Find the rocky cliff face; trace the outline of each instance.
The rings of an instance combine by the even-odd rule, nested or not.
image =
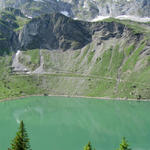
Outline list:
[[[1,14],[0,12],[0,55],[6,54],[10,52],[11,51],[15,51],[18,46],[18,38],[17,33],[14,31],[17,27],[18,29],[18,24],[16,23],[16,19],[14,15],[10,13],[6,12],[2,12]]]
[[[41,17],[35,18],[31,20],[28,24],[24,26],[23,30],[21,31],[19,39],[20,39],[21,47],[23,49],[32,49],[37,48],[50,49],[61,49],[66,50],[71,48],[73,49],[77,49],[81,48],[91,41],[91,36],[90,32],[88,28],[88,23],[73,20],[60,14],[52,14],[50,15],[44,15]]]
[[[148,24],[138,24],[134,22],[122,21],[117,20],[113,19],[108,19],[104,21],[94,23],[74,20],[63,15],[58,13],[42,15],[42,16],[27,20],[27,18],[18,10],[13,9],[9,9],[1,13],[0,18],[1,18],[0,31],[1,31],[0,38],[1,38],[0,45],[1,51],[2,53],[7,52],[14,50],[15,51],[18,49],[24,50],[31,49],[37,49],[35,48],[43,49],[56,50],[60,49],[63,50],[67,50],[71,49],[74,50],[83,48],[86,45],[90,43],[95,40],[101,43],[101,40],[106,40],[110,38],[118,38],[118,39],[122,37],[125,31],[130,32],[134,38],[138,41],[145,33],[145,32],[149,32],[149,28]],[[100,31],[102,33],[98,39],[93,38],[96,31]]]
[[[12,7],[21,9],[23,13],[29,16],[33,17],[41,14],[46,13],[60,12],[68,16],[75,18],[86,20],[91,20],[96,17],[99,16],[109,16],[114,17],[124,15],[128,15],[142,17],[150,17],[150,1],[148,0],[8,0],[4,1],[1,1],[1,6],[6,7]]]
[[[76,21],[60,14],[53,14],[49,15],[44,15],[41,17],[36,18],[31,20],[28,24],[25,25],[19,36],[20,45],[20,49],[34,49],[39,48],[44,49],[55,50],[59,49],[64,50],[72,49],[73,50],[80,49],[82,48],[89,43],[93,42],[93,40],[96,40],[99,44],[103,40],[108,40],[111,38],[116,38],[118,39],[122,37],[125,32],[131,32],[131,34],[137,41],[142,37],[143,33],[141,32],[132,35],[132,29],[130,28],[126,25],[122,23],[115,21],[114,22],[110,20],[110,23],[108,19],[108,21],[93,23],[78,21]],[[102,33],[97,40],[93,38],[95,32],[99,32],[98,31]]]

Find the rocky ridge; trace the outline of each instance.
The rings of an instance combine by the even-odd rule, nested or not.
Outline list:
[[[92,22],[87,22],[74,20],[63,15],[58,13],[48,14],[43,15],[32,19],[29,19],[21,13],[17,12],[17,15],[12,13],[14,13],[14,9],[9,10],[1,12],[1,22],[0,26],[1,34],[1,53],[12,51],[21,50],[36,49],[63,50],[63,51],[71,49],[73,50],[80,49],[87,45],[95,40],[94,38],[95,32],[101,31],[102,33],[97,40],[101,43],[101,40],[106,40],[110,38],[117,38],[117,39],[121,38],[124,32],[130,32],[134,35],[132,35],[137,41],[149,32],[149,24],[142,24],[134,22],[115,20],[117,19],[107,19],[104,21],[96,22],[90,23]]]
[[[92,20],[95,18],[107,16],[112,17],[125,16],[146,17],[150,17],[150,1],[148,0],[97,0],[48,0],[17,0],[19,1],[13,0],[2,0],[0,6],[1,4],[1,8],[8,7],[19,8],[26,16],[33,17],[38,16],[45,13],[61,13],[76,19],[85,20]]]

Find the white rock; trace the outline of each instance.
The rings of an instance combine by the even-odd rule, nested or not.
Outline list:
[[[98,16],[92,20],[90,21],[93,22],[94,22],[102,20],[109,18],[111,17],[109,16]]]
[[[60,13],[68,17],[69,17],[69,12],[65,11],[61,11]]]

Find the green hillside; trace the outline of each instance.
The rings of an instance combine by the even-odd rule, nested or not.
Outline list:
[[[104,97],[116,98],[135,99],[140,98],[145,99],[149,99],[150,82],[149,78],[150,68],[150,42],[149,38],[150,32],[150,27],[148,23],[139,23],[127,20],[122,21],[112,18],[97,22],[92,23],[88,22],[76,21],[59,14],[45,15],[44,16],[31,19],[25,17],[20,13],[18,16],[13,9],[1,13],[0,33],[0,50],[1,54],[0,59],[0,99],[31,95],[41,95],[45,94],[64,95]],[[21,50],[17,56],[18,50]],[[8,34],[8,29],[11,31]]]

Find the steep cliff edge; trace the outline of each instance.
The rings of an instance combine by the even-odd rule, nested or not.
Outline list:
[[[77,49],[81,48],[91,41],[91,36],[90,32],[88,28],[89,24],[84,22],[75,21],[70,18],[63,16],[65,15],[59,14],[52,14],[48,15],[43,15],[43,16],[32,19],[29,23],[25,25],[20,35],[20,41],[22,50],[23,49],[34,49],[38,48],[49,49],[61,49],[66,50],[71,48],[73,49]]]
[[[11,12],[17,12],[13,9],[9,8],[10,10],[3,11],[1,14],[1,40],[1,46],[2,52],[21,50],[33,49],[37,49],[62,50],[67,50],[71,49],[73,50],[80,49],[92,42],[96,40],[100,42],[112,38],[118,38],[116,39],[122,38],[124,34],[129,33],[128,38],[133,38],[137,40],[137,41],[144,37],[148,34],[149,30],[149,24],[140,23],[132,22],[127,20],[123,21],[111,18],[107,19],[103,21],[96,22],[90,23],[92,22],[87,22],[74,20],[63,15],[58,13],[51,14],[47,14],[31,19],[26,18],[24,15],[18,12],[16,15]],[[95,40],[95,32],[96,34],[100,33],[99,38]],[[6,41],[9,44],[5,44]]]

